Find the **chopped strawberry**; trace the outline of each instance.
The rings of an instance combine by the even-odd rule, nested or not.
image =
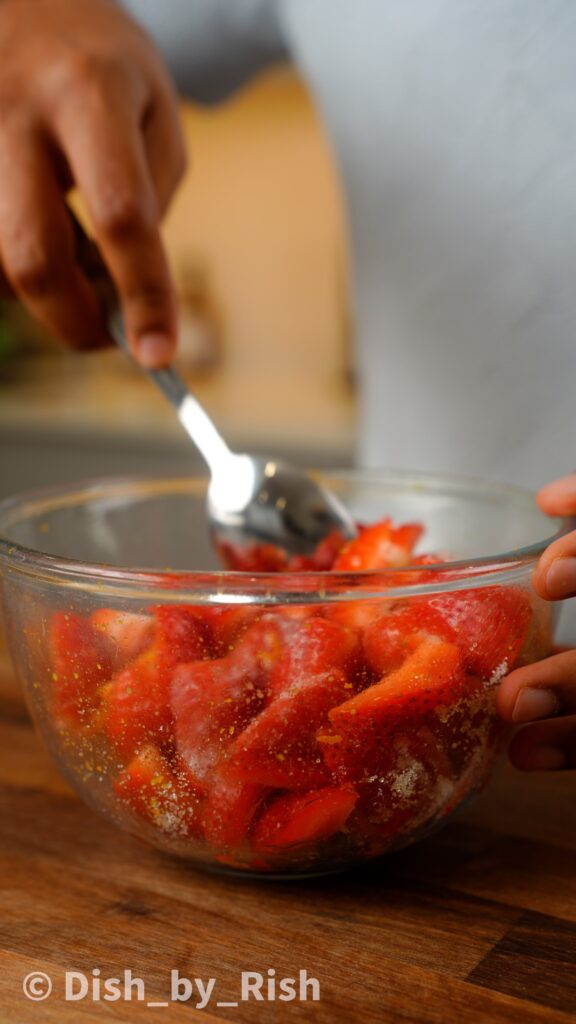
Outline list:
[[[398,670],[329,711],[330,729],[319,732],[318,739],[328,766],[339,776],[352,781],[360,781],[373,775],[382,776],[396,764],[397,751],[395,740],[407,734],[413,736],[423,724],[432,727],[435,734],[442,735],[442,708],[450,708],[467,695],[468,681],[463,671],[461,655],[455,646],[444,642],[426,641],[418,646]]]
[[[210,653],[209,636],[205,606],[195,606],[161,605],[154,609],[157,642],[163,658],[174,665],[208,657]]]
[[[168,700],[172,666],[163,660],[157,648],[151,648],[117,674],[112,681],[102,689],[102,704],[99,719],[110,742],[121,758],[127,760],[135,754],[139,748],[152,742],[162,747],[171,743],[173,719]]]
[[[333,670],[341,670],[352,675],[358,667],[361,655],[360,639],[357,631],[323,618],[315,617],[296,625],[283,654],[276,663],[270,677],[270,690],[273,697],[293,692],[305,686],[319,674],[325,675]]]
[[[120,773],[114,784],[115,793],[137,816],[154,825],[166,833],[181,836],[199,836],[199,823],[201,796],[188,775],[182,772],[175,772],[168,761],[154,745],[146,745],[138,753]]]
[[[337,572],[351,572],[395,568],[409,564],[414,549],[423,532],[423,527],[418,524],[407,524],[396,527],[390,519],[384,519],[366,528],[343,548],[334,563],[333,569]]]
[[[315,571],[319,572],[328,571],[333,568],[334,562],[344,543],[343,535],[338,530],[334,530],[321,541],[310,555],[296,555],[289,558],[284,550],[273,544],[254,544],[244,548],[234,547],[227,543],[219,544],[218,553],[224,566],[230,570],[254,573],[270,573],[287,571],[296,572]]]
[[[271,792],[270,788],[231,776],[224,770],[217,770],[211,778],[208,788],[202,816],[204,837],[209,844],[221,849],[234,849],[246,842],[251,825],[265,797]]]
[[[253,829],[252,846],[254,850],[261,853],[277,851],[288,848],[322,841],[328,839],[343,829],[356,803],[357,797],[355,789],[349,783],[338,786],[330,786],[302,794],[290,794],[277,797],[263,812]]]
[[[112,609],[103,608],[95,611],[90,618],[91,625],[100,633],[103,643],[108,651],[115,672],[143,653],[151,644],[154,637],[154,620],[148,615],[134,613]]]
[[[52,666],[52,694],[55,717],[63,724],[70,725],[86,724],[99,702],[98,688],[112,676],[112,660],[108,646],[89,620],[73,612],[56,612],[51,619],[49,637]]]
[[[248,629],[231,654],[224,658],[180,665],[175,671],[171,686],[170,699],[175,721],[174,733],[178,751],[199,779],[204,779],[218,762],[237,734],[253,719],[263,706],[267,695],[269,673],[282,652],[283,635],[278,619],[271,616],[265,616]]]
[[[210,633],[210,641],[212,652],[212,657],[223,657],[229,654],[250,625],[254,624],[262,614],[260,608],[247,605],[216,605],[205,607],[204,612],[205,619]]]
[[[357,633],[361,634],[370,627],[372,623],[391,611],[396,605],[395,601],[388,598],[376,601],[359,599],[348,602],[334,602],[325,606],[323,613],[328,620],[335,622]]]
[[[270,675],[269,694],[270,702],[234,742],[229,753],[229,768],[243,778],[285,789],[318,788],[330,781],[315,734],[325,721],[329,710],[353,692],[353,684],[345,673],[356,670],[360,651],[358,636],[351,630],[323,619],[315,618],[304,622],[296,628]]]
[[[463,654],[466,670],[487,680],[496,672],[504,675],[514,665],[530,626],[532,612],[529,594],[522,588],[505,586],[497,587],[493,586],[435,595],[421,600],[424,615],[431,613],[444,622],[443,636],[457,645]]]
[[[338,668],[311,676],[268,704],[237,738],[229,750],[227,768],[234,775],[252,782],[284,789],[313,789],[328,784],[331,779],[315,735],[326,721],[329,710],[344,700],[351,691],[351,684]]]
[[[400,606],[373,622],[366,628],[363,638],[364,651],[370,667],[381,676],[398,668],[420,643],[424,642],[432,637],[445,639],[455,642],[454,634],[440,613],[426,603],[410,603],[404,607]]]
[[[311,555],[293,555],[288,564],[289,571],[296,572],[312,571],[317,572],[323,572],[332,570],[337,557],[345,543],[343,535],[337,530],[332,530],[317,546]]]
[[[221,563],[229,570],[250,573],[270,573],[284,571],[288,564],[288,556],[282,549],[272,544],[256,544],[244,548],[234,547],[226,541],[218,545],[218,553]]]

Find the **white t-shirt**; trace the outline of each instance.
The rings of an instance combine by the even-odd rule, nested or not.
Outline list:
[[[525,484],[533,489],[576,466],[575,434],[576,408],[576,6],[573,0],[168,0],[127,0],[126,5],[150,29],[182,89],[197,99],[215,101],[269,62],[291,57],[311,87],[331,138],[347,201],[356,311],[359,396],[359,463],[466,474]]]

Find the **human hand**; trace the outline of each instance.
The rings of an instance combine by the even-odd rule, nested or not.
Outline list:
[[[75,347],[92,347],[108,342],[98,301],[75,260],[74,236],[64,200],[73,183],[79,187],[93,226],[94,235],[119,291],[131,350],[145,366],[160,366],[170,361],[176,342],[176,307],[173,286],[159,230],[160,219],[183,172],[185,155],[175,95],[166,71],[147,36],[110,0],[1,0],[0,11],[0,285],[8,286],[48,329]]]
[[[498,710],[504,719],[515,724],[531,722],[514,736],[510,749],[510,758],[517,767],[524,770],[546,770],[576,767],[576,649],[558,649],[555,653],[541,661],[512,671],[502,682],[497,697]],[[533,575],[534,588],[543,599],[554,601],[576,596],[576,530],[553,542],[541,557]],[[576,474],[550,484],[540,491],[537,502],[543,511],[554,516],[576,516]]]

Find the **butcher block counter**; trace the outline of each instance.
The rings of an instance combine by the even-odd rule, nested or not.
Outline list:
[[[0,1022],[86,1024],[108,1021],[303,1022],[314,1024],[405,1022],[444,1024],[574,1021],[576,1012],[576,776],[568,774],[521,776],[506,767],[486,794],[443,831],[412,849],[344,875],[290,883],[251,881],[203,873],[159,853],[108,825],[80,802],[57,773],[33,731],[6,655],[0,655]],[[118,990],[122,998],[104,999],[105,979],[134,982]],[[295,999],[281,1000],[280,979],[296,978]],[[187,1003],[171,1001],[173,991],[186,996],[186,978],[193,996]],[[210,980],[214,979],[209,1000],[199,1009]],[[249,998],[240,999],[243,974]],[[34,1000],[23,994],[24,979]],[[267,985],[276,998],[267,999]]]

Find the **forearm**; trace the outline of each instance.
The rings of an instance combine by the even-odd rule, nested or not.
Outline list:
[[[199,102],[212,103],[223,99],[259,71],[287,56],[277,15],[277,0],[121,0],[123,6],[151,35],[169,67],[181,92]]]

